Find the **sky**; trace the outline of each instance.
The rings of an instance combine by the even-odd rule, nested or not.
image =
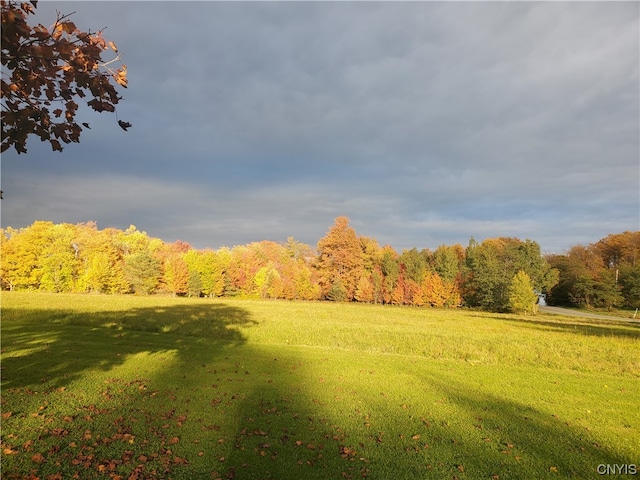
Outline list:
[[[612,233],[640,229],[640,2],[73,2],[39,1],[36,22],[51,25],[57,11],[68,14],[81,30],[100,30],[116,44],[128,69],[129,84],[117,109],[118,118],[134,125],[127,133],[120,129],[113,114],[80,109],[77,120],[91,125],[78,144],[67,144],[61,154],[32,136],[26,155],[8,151],[2,155],[2,226],[25,227],[37,220],[75,223],[96,220],[99,228],[132,226],[167,242],[184,240],[196,248],[218,248],[265,240],[284,242],[288,237],[315,246],[338,216],[347,216],[357,232],[401,250],[430,248],[502,236],[535,240],[545,253],[565,253],[572,245],[592,243]]]

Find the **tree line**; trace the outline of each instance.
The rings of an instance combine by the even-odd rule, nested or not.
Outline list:
[[[315,248],[290,238],[284,243],[264,241],[213,250],[199,250],[182,241],[167,243],[131,226],[126,231],[113,228],[98,229],[95,222],[73,224],[38,221],[23,229],[1,229],[0,242],[2,260],[0,267],[2,289],[117,294],[164,294],[198,296],[250,296],[263,298],[315,300],[440,307],[478,307],[486,310],[533,312],[539,295],[546,294],[550,303],[613,307],[637,304],[640,299],[640,268],[636,260],[640,254],[640,232],[612,235],[592,246],[572,248],[568,254],[544,258],[536,241],[513,238],[492,238],[479,243],[472,238],[467,247],[442,245],[433,251],[412,249],[398,253],[390,246],[380,246],[376,239],[358,235],[350,225],[348,217],[338,217]]]
[[[640,232],[627,232],[612,234],[590,245],[575,245],[565,255],[551,255],[547,257],[548,263],[559,272],[559,282],[549,293],[549,302],[558,305],[603,308],[629,307],[634,308],[640,307]]]

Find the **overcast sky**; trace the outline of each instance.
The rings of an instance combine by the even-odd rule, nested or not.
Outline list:
[[[347,215],[356,231],[397,249],[428,248],[500,236],[537,240],[543,251],[561,253],[573,245],[591,243],[611,233],[640,229],[640,168],[639,3],[461,2],[373,3],[211,2],[39,2],[37,19],[50,26],[57,10],[69,14],[81,30],[107,28],[104,35],[116,43],[128,68],[129,87],[118,107],[118,118],[134,124],[126,134],[118,127],[114,114],[82,111],[78,120],[91,123],[78,144],[68,144],[60,154],[32,136],[25,156],[6,151],[2,159],[2,226],[23,227],[37,220],[74,223],[95,220],[99,227],[127,228],[130,224],[168,242],[180,239],[198,248],[228,246],[263,240],[285,241],[288,235],[314,246],[339,215]]]

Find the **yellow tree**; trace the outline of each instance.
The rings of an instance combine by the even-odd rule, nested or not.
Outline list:
[[[370,275],[366,274],[367,275],[363,275],[359,278],[355,294],[355,298],[358,302],[371,303],[374,301],[374,288],[371,280]]]
[[[521,270],[513,277],[513,278],[508,290],[508,296],[509,308],[512,312],[522,314],[532,314],[537,312],[537,302],[538,298],[534,291],[532,281],[528,274]]]
[[[188,265],[181,256],[174,255],[167,258],[164,265],[164,282],[168,291],[172,293],[174,296],[186,293],[189,279],[189,272]]]
[[[85,224],[77,224],[76,229],[76,237],[74,242],[80,265],[80,273],[77,285],[77,290],[99,293],[125,293],[130,290],[130,286],[126,279],[122,250],[118,246],[118,238],[119,230],[110,228],[99,231],[95,222],[90,222]]]
[[[51,230],[51,234],[50,241],[43,251],[41,256],[42,274],[40,289],[53,292],[71,292],[74,288],[79,264],[78,257],[78,252],[74,246],[75,230],[75,226],[70,224],[56,224]]]
[[[184,258],[192,248],[188,243],[179,240],[169,244],[164,244],[155,255],[161,263],[163,267],[162,283],[167,291],[172,293],[174,296],[187,293],[189,277],[189,268],[187,263]]]
[[[54,226],[53,222],[37,221],[28,227],[21,229],[8,228],[4,232],[6,240],[2,245],[2,282],[10,289],[39,289],[43,274],[43,270],[41,261],[43,252],[51,242],[52,230]]]

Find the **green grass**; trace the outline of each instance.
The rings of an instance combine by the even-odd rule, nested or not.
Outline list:
[[[330,479],[335,478],[410,479],[418,478],[499,479],[596,478],[599,464],[640,464],[640,328],[638,324],[553,316],[524,317],[477,312],[364,305],[246,300],[2,293],[2,478],[21,478]]]

